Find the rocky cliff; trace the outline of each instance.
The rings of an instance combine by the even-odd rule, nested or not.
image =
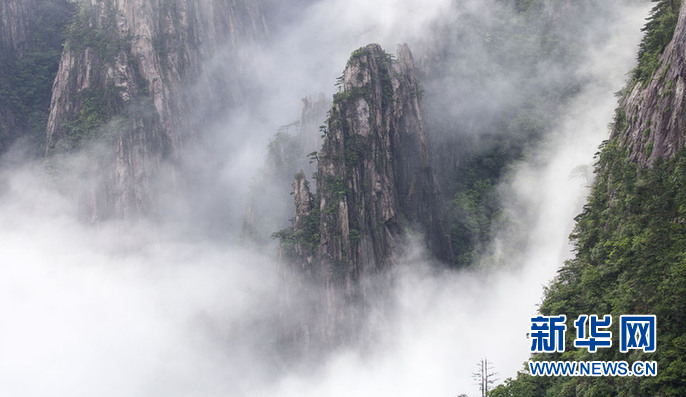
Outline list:
[[[569,329],[576,317],[589,312],[624,314],[629,313],[649,313],[659,319],[659,348],[649,356],[661,368],[656,376],[647,378],[557,377],[551,380],[520,372],[515,379],[507,380],[492,392],[492,396],[549,395],[568,389],[574,395],[631,395],[662,396],[686,394],[686,369],[679,357],[686,355],[686,302],[684,298],[686,291],[686,177],[686,158],[684,124],[684,62],[686,38],[686,6],[677,1],[659,0],[651,14],[639,52],[639,61],[617,110],[611,138],[603,144],[597,158],[594,183],[586,203],[578,217],[571,237],[575,256],[562,265],[557,276],[546,289],[539,310],[543,316],[567,315]],[[550,353],[532,355],[531,360],[541,361],[564,360],[569,362],[588,360],[588,349],[568,349],[564,354]],[[615,349],[605,349],[594,354],[594,360],[621,361],[632,357]]]
[[[0,40],[5,47],[20,52],[29,40],[37,16],[36,9],[36,0],[2,0],[0,3]]]
[[[92,0],[78,2],[79,10],[68,31],[67,39],[54,86],[47,129],[46,151],[49,155],[75,149],[94,139],[105,141],[104,153],[93,167],[104,180],[90,189],[86,202],[92,219],[111,215],[122,218],[134,217],[145,212],[152,201],[149,181],[164,159],[174,160],[188,138],[198,134],[207,124],[208,115],[220,113],[241,100],[240,77],[247,67],[240,59],[241,45],[253,43],[267,32],[258,2],[226,0],[201,2],[186,0]],[[204,67],[215,53],[224,57],[213,64],[222,64],[221,70],[210,70]]]
[[[56,74],[62,48],[62,40],[61,33],[70,19],[74,6],[66,0],[0,0],[0,153],[4,152],[19,138],[27,138],[32,149],[39,153],[38,148],[43,140],[50,101],[51,87]]]
[[[686,2],[682,2],[678,15],[678,20],[671,40],[658,56],[657,67],[648,79],[636,81],[621,104],[613,136],[620,138],[624,146],[629,148],[631,158],[644,166],[650,166],[659,158],[673,158],[686,144],[686,103],[684,99],[686,81]]]
[[[5,74],[4,70],[8,69],[8,65],[11,61],[4,58],[11,58],[19,57],[29,37],[31,28],[35,21],[36,14],[34,0],[25,1],[19,0],[2,0],[0,3],[0,50],[3,54],[2,70],[0,73]],[[19,129],[17,117],[9,106],[2,104],[6,106],[0,106],[0,149],[5,147],[18,136],[17,130]],[[10,76],[8,76],[2,80],[8,80]],[[3,96],[8,95],[4,91]],[[3,84],[4,87],[10,84]]]
[[[367,294],[362,279],[381,273],[399,260],[410,234],[415,232],[423,236],[423,241],[433,257],[450,263],[452,252],[443,222],[443,212],[439,189],[431,164],[419,103],[420,94],[411,53],[406,45],[399,47],[396,60],[378,45],[372,44],[355,51],[349,60],[340,82],[340,92],[335,95],[328,121],[324,142],[318,156],[316,194],[312,194],[304,175],[298,174],[293,184],[296,213],[292,234],[281,236],[304,272],[324,287],[323,310],[325,314],[324,335],[329,338],[341,332],[341,323],[351,325],[349,309],[341,307],[343,302],[364,302]]]
[[[335,96],[324,144],[320,152],[317,180],[321,218],[319,254],[325,268],[324,277],[328,283],[338,279],[348,286],[366,273],[375,273],[394,261],[395,250],[399,248],[408,228],[421,232],[430,251],[440,259],[449,260],[452,255],[442,223],[439,191],[430,161],[419,103],[420,91],[415,77],[413,59],[407,46],[401,46],[395,61],[377,45],[370,45],[355,52],[349,61],[344,73],[342,91]]]

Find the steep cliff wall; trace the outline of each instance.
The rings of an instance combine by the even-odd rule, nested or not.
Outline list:
[[[616,395],[675,396],[686,395],[686,369],[682,359],[686,354],[686,267],[686,152],[684,146],[684,72],[684,47],[686,43],[686,5],[670,0],[660,0],[647,25],[639,56],[639,64],[618,107],[611,138],[604,144],[597,158],[594,184],[571,236],[576,254],[560,268],[557,276],[546,289],[539,311],[544,316],[567,315],[569,329],[578,316],[588,312],[610,313],[616,316],[633,313],[654,314],[658,320],[658,349],[650,354],[650,360],[659,364],[656,376],[640,378],[622,377],[557,377],[551,380],[520,372],[515,380],[510,379],[493,391],[492,396],[525,396],[552,395],[568,389],[572,395]],[[564,354],[550,353],[532,355],[532,360],[550,361],[554,360],[579,361],[589,360],[588,350],[568,348]],[[615,349],[598,349],[592,360],[611,361],[641,359],[641,354],[627,354]],[[567,346],[572,346],[573,337],[567,333]]]
[[[303,174],[298,174],[293,184],[296,212],[294,228],[280,232],[283,250],[299,265],[299,270],[323,288],[324,294],[320,301],[323,318],[316,326],[320,329],[306,334],[321,334],[327,340],[351,336],[345,327],[355,327],[355,303],[365,302],[374,291],[364,282],[398,262],[411,231],[422,234],[426,248],[434,258],[450,263],[452,255],[447,233],[443,224],[443,209],[438,186],[431,164],[419,103],[420,92],[415,75],[414,63],[407,45],[399,46],[397,59],[383,51],[379,45],[373,44],[355,51],[349,60],[339,84],[341,89],[335,96],[328,120],[324,142],[318,154],[316,194],[312,194]]]
[[[9,80],[10,76],[5,77],[6,71],[10,66],[15,57],[19,56],[24,45],[28,39],[30,28],[34,23],[36,15],[35,10],[35,1],[9,0],[0,0],[0,52],[2,52],[0,61],[3,92],[1,93],[3,97],[7,96],[10,92],[6,92],[9,85],[5,80]],[[15,139],[19,128],[17,118],[8,103],[3,103],[0,107],[0,149],[7,146],[11,141]]]
[[[45,129],[49,108],[52,83],[56,74],[62,50],[62,33],[73,12],[73,5],[66,0],[0,0],[0,153],[4,152],[20,137],[26,138],[30,151],[38,153],[44,139]]]
[[[31,32],[36,20],[37,15],[36,10],[36,0],[2,0],[0,3],[0,40],[5,47],[21,52],[23,46],[27,44],[31,35]]]
[[[396,62],[377,45],[370,45],[355,52],[349,61],[344,73],[342,91],[335,96],[325,141],[319,156],[317,187],[320,197],[321,220],[319,253],[324,269],[323,277],[328,284],[340,280],[349,287],[365,273],[375,273],[394,261],[395,250],[399,248],[408,228],[423,232],[428,247],[437,258],[449,260],[452,253],[441,223],[441,208],[438,188],[430,162],[419,104],[419,90],[414,73],[414,63],[406,45],[399,48]]]
[[[651,76],[643,81],[636,81],[625,99],[620,105],[619,115],[614,133],[630,151],[631,158],[644,166],[650,166],[659,158],[672,158],[686,145],[686,102],[684,98],[686,82],[686,2],[682,2],[678,15],[678,20],[671,40],[658,57],[658,66]]]
[[[94,138],[107,141],[105,150],[111,156],[97,167],[106,180],[88,200],[93,218],[110,215],[126,218],[146,212],[151,200],[148,184],[151,175],[156,172],[162,159],[174,159],[189,136],[197,135],[209,116],[236,104],[241,98],[241,88],[236,82],[247,67],[239,59],[242,44],[252,42],[266,34],[266,27],[257,2],[225,0],[199,2],[187,0],[91,0],[79,2],[79,12],[69,29],[67,40],[54,87],[47,129],[46,150],[48,154],[69,151]],[[202,68],[218,48],[218,53],[225,55],[224,66],[230,73],[213,74]],[[202,88],[191,91],[190,86]]]

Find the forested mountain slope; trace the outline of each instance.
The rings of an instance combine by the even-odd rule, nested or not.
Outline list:
[[[29,143],[29,151],[34,155],[39,153],[45,138],[45,128],[48,117],[52,85],[56,75],[60,59],[64,37],[63,33],[75,10],[75,5],[65,0],[1,0],[0,5],[0,153],[4,153],[20,138],[25,138]]]
[[[683,126],[686,70],[684,66],[686,36],[686,3],[662,0],[658,2],[646,27],[639,54],[639,64],[621,100],[612,129],[611,137],[602,147],[597,158],[595,183],[583,211],[576,219],[576,226],[571,237],[575,246],[575,257],[564,264],[556,278],[547,289],[540,310],[541,315],[567,315],[566,353],[534,354],[533,360],[606,361],[657,361],[658,373],[656,377],[535,377],[523,371],[515,380],[510,379],[491,393],[494,396],[686,396],[686,185],[686,133]],[[619,315],[644,314],[657,316],[657,349],[653,354],[635,350],[623,354],[619,350]],[[613,315],[613,346],[595,353],[573,348],[574,320],[581,314]]]

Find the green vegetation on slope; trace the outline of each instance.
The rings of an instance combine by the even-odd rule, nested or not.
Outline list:
[[[658,361],[658,376],[643,378],[622,377],[610,378],[538,378],[523,374],[499,387],[491,396],[642,396],[647,395],[686,396],[686,251],[686,151],[671,160],[658,160],[652,168],[642,168],[629,159],[628,152],[612,140],[601,150],[597,167],[597,179],[587,204],[577,219],[577,224],[572,236],[576,249],[576,256],[561,268],[557,277],[547,290],[540,311],[543,315],[567,314],[567,352],[560,354],[536,354],[534,360],[609,361]],[[656,314],[658,321],[656,353],[635,352],[628,354],[619,352],[617,322],[621,314]],[[613,347],[590,354],[584,350],[572,349],[574,333],[573,321],[580,314],[613,315]]]
[[[65,38],[64,31],[74,12],[74,4],[64,0],[43,0],[36,3],[36,16],[30,39],[21,55],[9,48],[0,48],[0,108],[4,109],[14,116],[18,132],[0,131],[0,152],[6,150],[12,139],[20,135],[26,135],[34,145],[37,152],[42,152],[41,147],[44,138],[48,115],[53,81],[57,72],[62,51],[62,44]]]
[[[524,371],[514,379],[508,379],[490,394],[495,397],[514,396],[686,396],[686,268],[686,149],[671,159],[659,159],[649,168],[644,168],[630,159],[628,150],[621,145],[618,136],[602,146],[596,166],[596,180],[583,212],[576,219],[576,226],[571,237],[575,245],[575,258],[566,262],[547,290],[539,312],[544,315],[567,315],[566,352],[534,355],[532,360],[563,361],[653,361],[658,362],[658,375],[654,377],[534,377]],[[619,316],[624,314],[653,314],[657,316],[657,350],[652,354],[637,350],[626,353],[619,352]],[[572,348],[575,334],[573,322],[581,314],[613,315],[613,346],[594,353]],[[662,51],[666,42],[655,47],[656,37],[672,37],[665,30],[665,24],[654,22],[665,17],[667,7],[679,7],[677,3],[663,0],[655,7],[656,13],[663,9],[663,17],[653,15],[646,27],[639,68],[647,66],[651,56]],[[624,109],[618,108],[614,129],[619,137],[626,126]],[[643,72],[639,70],[634,77],[640,79]],[[645,81],[652,78],[653,68]]]
[[[672,39],[675,29],[677,23],[681,0],[652,0],[658,4],[652,10],[647,23],[643,29],[645,33],[639,48],[638,57],[638,64],[633,76],[638,81],[645,85],[651,78],[654,72],[659,66],[658,59],[667,45]]]
[[[116,10],[108,8],[107,17],[104,21],[95,19],[100,18],[97,7],[85,2],[80,2],[78,11],[72,19],[66,30],[65,49],[73,51],[80,57],[88,48],[92,53],[91,58],[86,62],[94,62],[93,68],[102,69],[105,63],[113,64],[119,54],[123,52],[131,57],[127,50],[126,42],[119,36],[116,24]],[[104,75],[94,81],[91,88],[75,93],[73,100],[76,110],[67,122],[61,125],[63,139],[59,144],[60,149],[73,149],[78,147],[82,141],[94,137],[99,128],[123,111],[123,105],[120,94],[121,89],[117,87],[110,81],[104,81]],[[73,73],[72,79],[76,79],[77,74]]]
[[[544,2],[537,0],[501,0],[501,7],[492,11],[498,16],[495,23],[482,33],[486,38],[482,49],[489,64],[453,66],[445,67],[461,69],[447,72],[456,75],[461,85],[466,80],[475,85],[475,98],[481,96],[480,90],[491,94],[484,109],[476,108],[465,118],[476,117],[474,121],[465,122],[463,118],[449,119],[453,104],[440,96],[430,105],[449,106],[444,110],[438,111],[428,108],[427,129],[433,140],[438,159],[437,169],[442,188],[447,198],[449,230],[456,267],[472,266],[486,257],[499,224],[514,220],[505,218],[509,215],[502,210],[502,203],[497,188],[514,163],[522,159],[526,150],[534,145],[553,128],[564,105],[579,89],[579,78],[564,68],[578,64],[580,52],[575,41],[562,38],[564,30],[554,23]],[[517,93],[494,109],[488,109],[490,103],[499,100],[498,95],[503,95],[502,86],[495,89],[491,86],[494,79],[501,79],[505,88]],[[539,73],[529,73],[533,70],[541,70],[542,64],[547,68],[557,68],[565,73],[565,78],[543,80]],[[526,248],[515,244],[509,250],[520,252]],[[468,59],[468,53],[461,56],[453,56],[456,60]],[[471,28],[477,31],[484,29],[481,23]],[[444,90],[439,84],[432,93]],[[449,48],[448,53],[456,50]]]

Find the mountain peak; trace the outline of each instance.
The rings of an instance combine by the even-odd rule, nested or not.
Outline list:
[[[318,156],[317,195],[312,201],[302,174],[297,175],[294,183],[296,214],[292,237],[296,262],[324,286],[330,301],[325,308],[325,337],[331,337],[340,332],[338,321],[345,316],[336,302],[364,299],[367,294],[360,281],[366,276],[380,273],[400,260],[410,233],[422,234],[426,249],[437,259],[450,263],[452,253],[443,221],[444,217],[438,184],[432,168],[419,103],[419,92],[411,53],[406,45],[400,45],[397,60],[375,43],[355,50],[350,58],[340,81],[341,90],[335,96],[327,123],[326,136]]]

